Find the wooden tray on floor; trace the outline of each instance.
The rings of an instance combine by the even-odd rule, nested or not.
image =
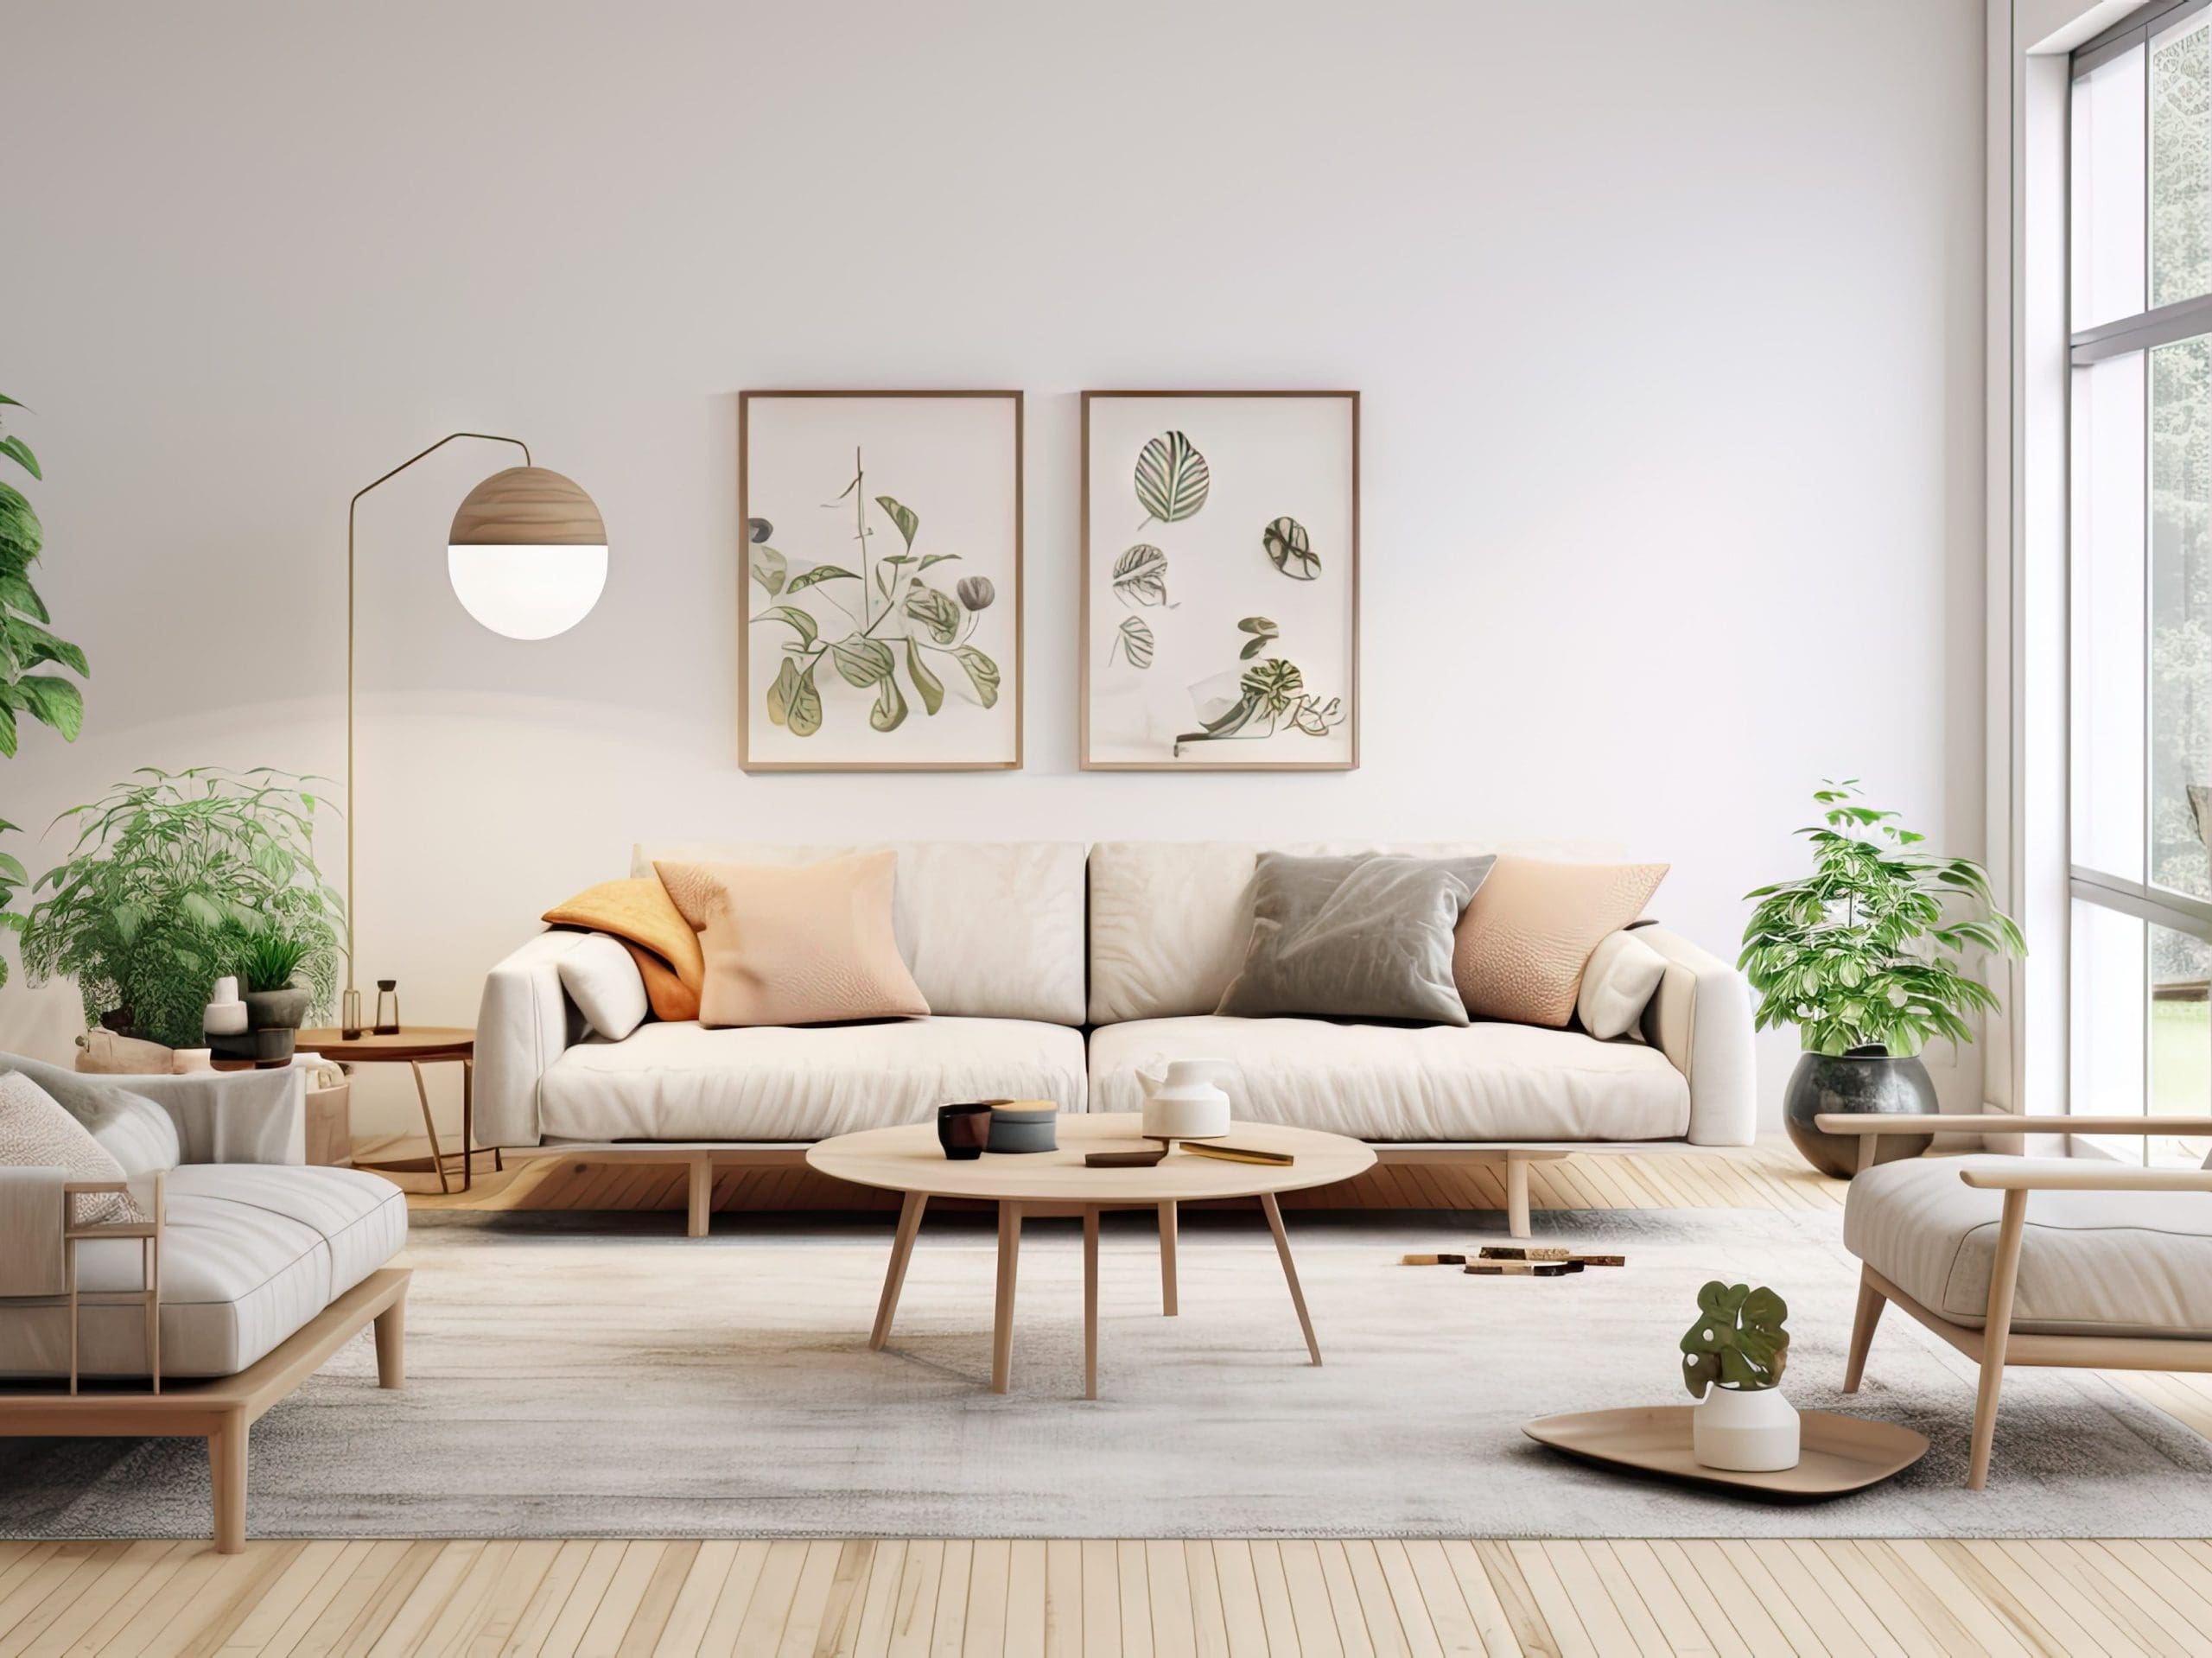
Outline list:
[[[1877,1420],[1815,1410],[1801,1413],[1801,1461],[1794,1469],[1770,1472],[1738,1472],[1707,1467],[1695,1460],[1692,1449],[1693,1405],[1638,1407],[1556,1415],[1530,1421],[1522,1431],[1533,1439],[1580,1459],[1777,1501],[1815,1501],[1854,1492],[1891,1477],[1917,1461],[1929,1449],[1929,1439],[1915,1431]]]

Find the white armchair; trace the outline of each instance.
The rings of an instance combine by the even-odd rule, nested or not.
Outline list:
[[[1979,1490],[1987,1483],[2003,1371],[2007,1364],[2212,1372],[2212,1170],[2153,1170],[2082,1159],[2000,1156],[1926,1157],[1873,1165],[1872,1153],[1880,1134],[1944,1133],[2212,1135],[2212,1118],[1821,1114],[1815,1120],[1822,1132],[1860,1137],[1860,1162],[1846,1204],[1845,1244],[1862,1262],[1862,1280],[1843,1390],[1856,1392],[1883,1306],[1893,1302],[1981,1367],[1967,1485]]]

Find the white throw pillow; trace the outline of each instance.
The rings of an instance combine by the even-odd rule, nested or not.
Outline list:
[[[1602,1040],[1626,1037],[1641,1042],[1641,1017],[1665,975],[1667,959],[1636,937],[1630,930],[1611,933],[1598,943],[1585,966],[1577,1000],[1577,1011],[1586,1032]]]
[[[0,1072],[0,1166],[61,1169],[72,1181],[121,1182],[126,1178],[123,1166],[80,1122],[37,1084],[18,1071]],[[73,1207],[73,1218],[81,1225],[143,1222],[144,1214],[127,1193],[79,1197]]]
[[[609,1040],[620,1041],[632,1033],[645,1019],[650,1007],[641,973],[628,950],[618,941],[606,934],[591,934],[559,959],[558,973],[564,990],[595,1032]]]

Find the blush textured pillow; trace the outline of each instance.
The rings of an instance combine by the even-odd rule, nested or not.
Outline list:
[[[1585,964],[1599,941],[1634,922],[1669,869],[1665,864],[1606,865],[1558,862],[1501,854],[1458,926],[1452,972],[1467,1010],[1473,1016],[1564,1029],[1573,1016]]]
[[[1607,936],[1593,950],[1583,972],[1575,1009],[1586,1032],[1603,1040],[1623,1037],[1642,1042],[1640,1024],[1644,1010],[1663,979],[1668,961],[1632,931],[1619,931]]]
[[[123,1166],[80,1122],[35,1083],[18,1071],[0,1072],[0,1166],[59,1168],[73,1182],[122,1182],[126,1177]],[[147,1217],[128,1194],[87,1195],[75,1199],[70,1211],[79,1223],[97,1225],[143,1221]]]
[[[885,850],[798,867],[661,861],[654,867],[680,912],[699,933],[705,962],[698,1018],[708,1026],[798,1025],[928,1015],[929,1007],[898,950],[892,917],[897,853]]]
[[[1491,867],[1490,857],[1424,860],[1396,855],[1304,857],[1263,851],[1258,857],[1254,880],[1254,920],[1243,964],[1217,1007],[1219,1014],[1249,1017],[1296,1014],[1413,1020],[1463,1026],[1469,1021],[1452,976],[1453,929]]]

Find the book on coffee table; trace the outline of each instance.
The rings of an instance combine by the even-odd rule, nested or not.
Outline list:
[[[1215,1141],[1183,1140],[1177,1142],[1185,1153],[1224,1160],[1276,1167],[1293,1166],[1296,1161],[1294,1154]]]

